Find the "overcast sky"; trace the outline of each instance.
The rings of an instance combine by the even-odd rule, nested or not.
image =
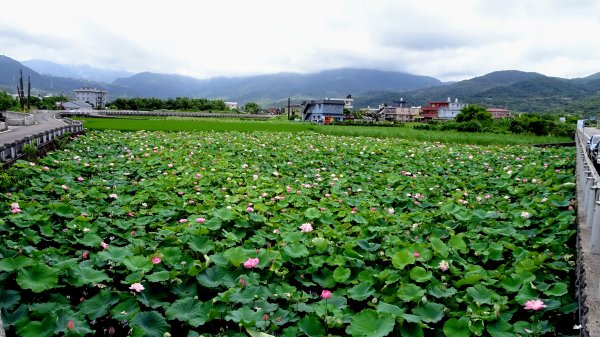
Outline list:
[[[96,1],[32,0],[19,6],[19,11],[7,2],[0,13],[0,53],[20,61],[40,59],[69,64],[87,64],[95,67],[139,72],[146,71],[187,75],[199,78],[287,72],[307,73],[327,69],[346,67],[391,70],[431,76],[447,81],[467,79],[494,71],[513,69],[569,78],[586,76],[600,71],[600,0],[300,0],[189,0],[147,1],[109,0]]]

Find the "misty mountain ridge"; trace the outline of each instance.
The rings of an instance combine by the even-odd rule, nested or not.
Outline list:
[[[515,70],[503,70],[457,82],[443,82],[433,77],[416,75],[401,72],[348,68],[325,70],[311,74],[282,73],[240,77],[218,77],[203,79],[179,75],[144,72],[117,78],[111,83],[47,75],[43,75],[13,59],[0,55],[0,89],[15,93],[20,69],[23,70],[25,85],[27,76],[31,76],[33,92],[73,95],[73,90],[82,87],[94,87],[109,91],[109,101],[119,97],[170,98],[183,97],[217,99],[241,103],[256,102],[265,107],[285,105],[289,96],[295,104],[304,100],[343,97],[352,93],[355,108],[376,107],[383,103],[392,104],[402,97],[409,105],[424,106],[433,101],[445,101],[448,97],[472,104],[478,104],[488,107],[505,107],[514,111],[538,112],[547,110],[556,111],[576,105],[572,103],[590,99],[600,94],[600,73],[581,78],[569,79],[550,77],[538,73]],[[59,66],[52,71],[45,69],[56,74],[72,71]],[[36,64],[57,65],[42,60]],[[114,75],[119,71],[105,70]]]
[[[135,74],[127,71],[97,68],[85,64],[75,65],[60,64],[45,60],[39,59],[33,59],[31,60],[23,61],[22,64],[43,75],[47,75],[57,77],[63,77],[107,83],[111,83],[116,79],[120,77],[127,77]]]

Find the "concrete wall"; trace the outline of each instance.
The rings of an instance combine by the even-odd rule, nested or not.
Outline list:
[[[7,130],[7,124],[4,122],[0,122],[0,131],[4,131]]]
[[[6,121],[7,125],[18,126],[31,125],[35,124],[35,116],[31,114],[15,112],[5,111],[7,112],[2,112],[2,114],[6,119]]]

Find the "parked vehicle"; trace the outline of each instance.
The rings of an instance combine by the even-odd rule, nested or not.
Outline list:
[[[591,158],[592,149],[596,148],[597,145],[600,141],[600,134],[598,135],[592,135],[587,143],[587,152],[590,156]]]

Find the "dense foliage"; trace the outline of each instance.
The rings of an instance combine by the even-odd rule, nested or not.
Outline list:
[[[545,136],[550,135],[564,137],[572,137],[575,131],[576,125],[575,121],[571,119],[566,122],[560,122],[557,116],[533,114],[522,114],[510,119],[492,119],[488,112],[483,108],[473,105],[468,105],[469,110],[467,114],[459,113],[455,121],[436,122],[420,125],[416,125],[415,128],[421,130],[441,130],[439,131],[453,130],[461,132],[471,132],[475,133],[488,132],[502,134],[528,134],[538,136]]]
[[[129,110],[141,110],[145,111],[164,110],[191,111],[223,111],[228,110],[223,100],[210,100],[203,98],[178,97],[174,99],[170,98],[165,100],[157,98],[118,98],[109,104],[110,109]]]
[[[571,333],[576,305],[568,290],[572,287],[574,216],[574,152],[573,148],[545,149],[519,146],[507,147],[458,146],[397,140],[282,133],[194,132],[180,133],[95,131],[72,142],[66,150],[52,153],[36,164],[21,162],[16,167],[28,177],[3,190],[0,221],[0,312],[10,335],[37,337],[57,335],[137,336],[247,336],[246,329],[281,336],[515,336],[530,332],[554,337]]]

